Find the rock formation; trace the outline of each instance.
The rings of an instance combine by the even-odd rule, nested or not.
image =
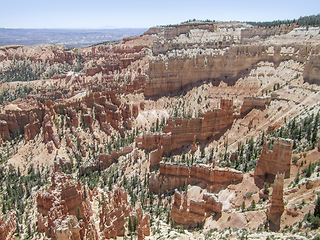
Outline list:
[[[170,118],[167,125],[163,128],[163,133],[145,133],[135,138],[138,148],[143,149],[153,149],[159,145],[160,141],[163,148],[163,152],[169,152],[173,150],[189,144],[193,143],[195,139],[198,141],[204,141],[211,137],[215,136],[228,127],[232,124],[235,118],[233,107],[233,100],[221,99],[220,107],[206,112],[200,115],[202,116],[198,118],[189,119],[177,118],[174,121]]]
[[[151,169],[153,167],[159,166],[161,159],[162,161],[163,150],[161,145],[159,142],[158,147],[158,149],[156,149],[150,152],[150,165]]]
[[[84,200],[84,189],[80,183],[73,180],[70,175],[56,172],[52,177],[52,184],[46,193],[39,193],[37,198],[38,218],[38,231],[44,231],[47,237],[51,237],[53,239],[82,239],[86,236],[91,236],[91,239],[98,239],[97,233],[91,218],[92,214],[91,204],[88,198]]]
[[[7,240],[13,240],[15,239],[14,235],[16,230],[16,217],[14,213],[12,212],[8,212],[6,216],[6,220],[2,213],[1,211],[0,213],[0,239]]]
[[[267,61],[277,63],[289,59],[304,62],[312,49],[302,45],[297,44],[293,46],[264,44],[266,45],[234,45],[224,49],[224,51],[218,48],[208,50],[208,54],[204,50],[202,54],[195,54],[177,56],[178,51],[174,50],[167,54],[167,58],[154,57],[149,63],[149,70],[148,74],[149,78],[146,82],[145,89],[145,97],[151,97],[158,96],[180,90],[188,85],[196,83],[205,79],[211,80],[214,84],[218,86],[221,80],[229,85],[234,85],[235,81],[245,74],[249,74],[248,70],[254,67],[259,61]],[[316,76],[316,65],[315,68],[313,76]],[[292,52],[299,52],[293,56]]]
[[[165,192],[169,190],[173,190],[177,188],[183,187],[184,184],[201,183],[205,184],[207,188],[213,191],[231,183],[236,183],[241,182],[243,177],[241,172],[239,171],[227,168],[215,168],[209,167],[202,165],[192,165],[190,172],[187,165],[179,164],[174,164],[164,163],[160,162],[160,171],[157,175],[152,173],[149,180],[149,187],[150,191],[157,193],[160,191]]]
[[[319,79],[320,73],[320,49],[318,46],[317,48],[313,48],[312,54],[310,54],[310,58],[307,60],[306,65],[304,69],[303,75],[304,81],[305,81],[311,84],[315,84],[320,85],[320,77]]]
[[[118,236],[123,236],[125,232],[125,228],[126,218],[135,216],[138,220],[138,239],[143,239],[143,236],[150,236],[150,224],[148,215],[143,216],[143,211],[140,203],[138,203],[136,208],[133,210],[130,203],[128,201],[128,197],[126,193],[123,188],[118,188],[108,192],[108,198],[103,202],[102,207],[102,211],[100,214],[100,229],[102,238],[115,238]]]
[[[5,112],[0,114],[0,134],[2,138],[11,139],[10,133],[12,136],[16,136],[21,133],[25,133],[25,138],[26,142],[33,138],[39,130],[40,126],[39,126],[44,114],[43,109],[43,104],[33,101],[20,101],[18,100],[10,104],[5,107]]]
[[[124,230],[125,220],[129,215],[132,209],[130,204],[128,204],[127,193],[122,189],[116,189],[116,190],[108,192],[108,199],[105,200],[102,205],[102,211],[100,215],[100,230],[102,233],[103,238],[115,238],[118,236],[124,235]]]
[[[147,214],[143,215],[143,211],[140,202],[138,202],[134,211],[132,214],[132,216],[136,216],[138,219],[138,228],[137,226],[138,232],[138,239],[141,240],[145,237],[143,236],[149,236],[150,234],[150,226],[149,215]]]
[[[273,150],[267,150],[267,141],[265,138],[262,150],[255,169],[255,176],[265,179],[269,181],[273,181],[275,176],[278,172],[283,173],[285,178],[290,178],[290,170],[293,144],[292,140],[279,138],[274,140],[274,145]]]
[[[284,211],[283,190],[284,175],[282,174],[277,174],[275,178],[274,183],[272,197],[270,210],[269,215],[269,229],[272,231],[276,232],[280,230],[280,224],[281,216]]]
[[[222,207],[222,203],[218,201],[216,197],[212,194],[206,194],[203,196],[203,200],[199,201],[192,199],[188,200],[186,194],[180,194],[176,189],[174,199],[171,210],[171,217],[177,225],[182,225],[185,227],[194,226],[197,224],[203,224],[206,218],[214,212],[221,215]]]
[[[243,103],[243,104],[240,111],[241,116],[245,116],[248,113],[254,108],[257,108],[263,110],[265,109],[266,105],[269,105],[271,100],[270,98],[264,97],[245,97]]]
[[[203,224],[206,218],[205,207],[205,201],[198,201],[191,199],[189,205],[188,202],[187,195],[184,195],[184,196],[176,191],[175,193],[174,200],[171,211],[171,217],[174,221],[178,225],[182,224],[184,227],[189,226],[193,226],[196,224]]]

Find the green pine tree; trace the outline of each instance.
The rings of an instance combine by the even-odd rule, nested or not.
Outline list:
[[[256,206],[256,204],[255,200],[252,200],[251,205],[251,209],[254,210],[255,210]]]
[[[245,202],[246,201],[243,201],[241,206],[242,212],[244,212],[246,207]]]
[[[316,204],[314,211],[314,216],[316,217],[320,217],[320,198],[318,195],[317,199]]]

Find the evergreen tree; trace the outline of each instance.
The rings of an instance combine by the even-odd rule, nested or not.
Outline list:
[[[317,199],[316,204],[314,211],[314,216],[316,217],[320,217],[320,198],[318,195]]]
[[[243,213],[245,210],[246,204],[245,206],[245,201],[243,201],[241,207]]]
[[[296,177],[294,180],[296,184],[298,184],[300,179],[299,176],[300,174],[298,169],[298,171]]]
[[[133,218],[129,217],[128,228],[131,234],[133,232],[133,228],[132,219]]]
[[[256,206],[255,200],[252,200],[251,205],[251,209],[254,210],[255,210]]]

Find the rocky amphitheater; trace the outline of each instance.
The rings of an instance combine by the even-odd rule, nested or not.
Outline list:
[[[182,24],[151,28],[142,35],[84,48],[68,49],[59,45],[21,46],[0,46],[0,144],[0,239],[95,239],[294,239],[318,239],[320,224],[315,220],[320,183],[320,143],[319,139],[320,113],[320,27],[301,27],[293,24],[266,28],[238,22],[191,22]]]

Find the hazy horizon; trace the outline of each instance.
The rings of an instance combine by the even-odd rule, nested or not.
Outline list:
[[[3,11],[0,17],[0,28],[15,29],[113,29],[136,28],[148,28],[161,25],[175,24],[192,19],[224,21],[267,21],[293,19],[297,19],[301,16],[315,15],[319,13],[320,5],[320,1],[312,1],[308,0],[303,2],[294,0],[290,1],[279,1],[271,0],[267,2],[259,2],[251,0],[241,1],[217,1],[201,0],[196,2],[188,0],[182,1],[183,0],[173,1],[165,0],[161,2],[152,2],[140,0],[136,1],[131,1],[125,0],[120,3],[110,1],[94,0],[90,2],[81,0],[76,1],[74,0],[65,1],[59,0],[52,2],[47,2],[36,0],[25,1],[19,0],[13,0],[11,1],[3,1],[2,6]]]

